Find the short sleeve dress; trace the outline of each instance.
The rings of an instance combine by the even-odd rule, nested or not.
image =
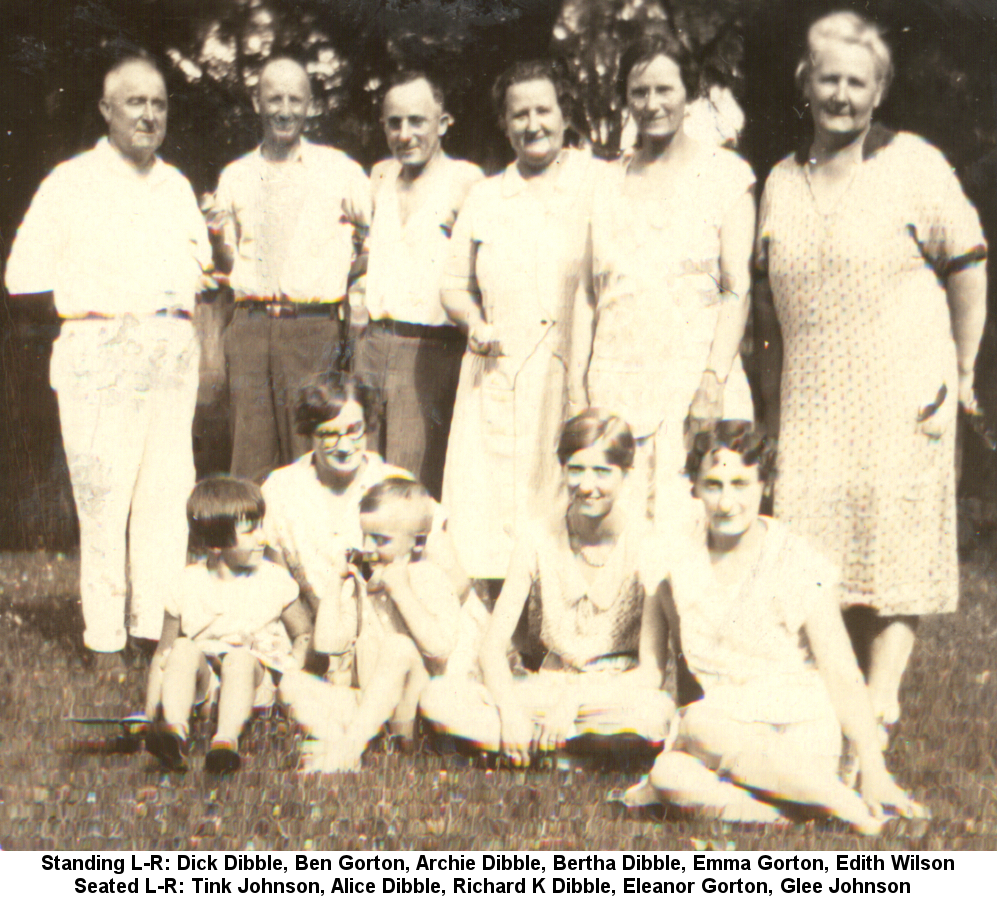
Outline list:
[[[731,150],[707,147],[690,139],[695,150],[669,198],[653,192],[639,198],[623,193],[632,155],[608,169],[597,190],[592,231],[596,324],[592,354],[587,374],[588,402],[619,414],[630,424],[638,441],[647,446],[653,437],[654,472],[650,479],[658,491],[688,497],[688,482],[679,478],[684,464],[683,423],[704,371],[716,327],[722,298],[720,290],[721,225],[727,213],[756,183],[751,167]],[[752,419],[751,393],[738,354],[724,388],[724,417]]]
[[[953,612],[958,598],[954,460],[957,365],[944,280],[954,271],[986,256],[984,241],[976,214],[943,156],[920,138],[873,126],[866,141],[863,161],[846,191],[829,212],[822,212],[814,201],[805,154],[780,161],[768,178],[761,207],[756,260],[769,279],[784,342],[776,513],[790,528],[814,539],[842,568],[842,604],[871,606],[885,616]],[[940,398],[944,387],[945,399],[929,424],[919,424],[919,413]]]
[[[451,533],[463,568],[475,578],[505,578],[515,533],[555,500],[561,478],[555,451],[567,403],[567,378],[571,361],[572,324],[578,293],[585,291],[590,267],[589,219],[596,171],[605,166],[583,151],[564,151],[554,184],[542,186],[521,176],[514,162],[506,170],[473,186],[460,212],[451,241],[453,256],[448,272],[448,283],[478,294],[486,322],[493,326],[501,344],[501,356],[482,356],[467,350],[462,363],[444,473],[443,502],[449,513]]]

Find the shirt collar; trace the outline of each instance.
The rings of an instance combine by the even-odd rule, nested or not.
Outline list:
[[[896,136],[896,132],[878,123],[873,123],[863,142],[862,153],[863,161],[867,161],[879,151],[888,146]],[[813,135],[807,134],[797,149],[795,156],[796,163],[802,166],[808,162]]]
[[[164,175],[164,165],[158,155],[154,156],[152,165],[147,173],[142,173],[138,170],[110,143],[109,139],[106,135],[98,141],[94,149],[106,166],[133,177],[146,179],[152,182],[160,181]]]
[[[298,147],[294,155],[284,162],[300,163],[306,166],[312,161],[315,155],[315,146],[313,145],[302,136],[299,140]],[[258,158],[261,163],[269,162],[263,156],[263,147],[261,143],[256,152]]]

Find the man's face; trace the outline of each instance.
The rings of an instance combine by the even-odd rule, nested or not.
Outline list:
[[[290,146],[298,142],[304,129],[311,100],[311,90],[307,73],[300,65],[290,60],[278,60],[265,66],[260,77],[258,92],[254,100],[254,105],[262,120],[265,144],[272,146]]]
[[[164,140],[167,120],[167,96],[163,77],[149,64],[139,61],[126,64],[108,75],[104,85],[104,95],[99,104],[100,111],[108,126],[110,143],[123,155],[139,166],[148,166]]]
[[[382,117],[387,141],[392,154],[403,166],[417,168],[425,166],[440,150],[442,138],[446,133],[450,120],[442,106],[433,95],[431,87],[425,79],[419,78],[414,81],[391,88],[385,96]]]

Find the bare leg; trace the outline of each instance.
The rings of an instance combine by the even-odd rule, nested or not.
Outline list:
[[[238,649],[227,653],[222,661],[221,676],[221,686],[218,711],[218,722],[214,741],[230,742],[235,747],[239,737],[252,712],[252,706],[256,690],[263,678],[263,668],[259,661],[248,651]]]
[[[875,716],[885,724],[893,724],[900,720],[899,692],[901,683],[914,646],[918,617],[877,618],[882,626],[871,642],[869,670],[867,682]]]
[[[415,719],[417,712],[420,698],[430,680],[430,676],[424,665],[420,655],[418,660],[408,674],[402,698],[391,717],[389,726],[392,734],[400,737],[404,746],[411,744],[414,739]]]
[[[786,822],[778,809],[757,799],[746,789],[723,779],[697,758],[685,752],[664,752],[657,757],[648,779],[630,789],[622,800],[627,805],[645,805],[652,802],[663,801],[684,808],[704,810],[704,814],[727,821],[748,822]]]
[[[399,635],[384,636],[379,649],[377,659],[366,685],[362,689],[362,699],[356,715],[346,731],[343,745],[337,750],[331,750],[327,763],[330,770],[356,770],[359,766],[361,757],[368,744],[379,732],[405,697],[406,686],[412,673],[424,668],[421,655],[411,639]]]
[[[199,672],[209,667],[203,654],[191,640],[185,637],[180,637],[174,643],[169,653],[164,670],[162,692],[162,705],[164,720],[170,731],[183,739],[187,738],[189,721],[196,694]]]

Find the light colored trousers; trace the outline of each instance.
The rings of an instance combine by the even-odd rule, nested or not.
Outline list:
[[[128,629],[135,636],[158,640],[162,629],[164,600],[175,575],[185,565],[187,540],[186,502],[194,482],[191,430],[198,386],[198,344],[192,321],[168,316],[126,317],[65,321],[52,353],[51,383],[58,396],[62,433],[80,528],[81,554],[81,599],[85,624],[84,643],[94,651],[111,652],[124,648]],[[126,603],[130,592],[131,603],[126,624]]]

